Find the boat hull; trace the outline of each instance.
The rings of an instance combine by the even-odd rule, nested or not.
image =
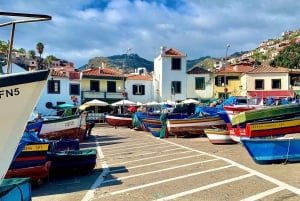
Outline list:
[[[115,115],[109,114],[111,115],[106,115],[106,117],[105,118],[108,125],[115,127],[123,126],[132,128],[132,116],[131,114],[129,115],[124,114],[126,115],[117,114]]]
[[[97,151],[96,149],[87,149],[83,150],[69,150],[54,152],[48,152],[48,160],[50,160],[52,164],[51,165],[50,173],[55,175],[56,174],[64,174],[68,172],[73,173],[73,172],[86,173],[92,171],[96,165]]]
[[[0,174],[0,178],[2,178],[8,169],[11,162],[15,153],[16,149],[21,138],[25,128],[28,120],[36,104],[40,97],[42,91],[45,85],[50,71],[48,70],[41,71],[36,71],[20,73],[8,74],[0,75],[0,96],[1,114],[8,114],[3,118],[1,120],[1,127],[0,134],[1,132],[0,145],[0,157],[1,163]]]
[[[147,118],[143,119],[143,124],[147,131],[148,131],[155,137],[160,137],[160,133],[162,126],[162,125],[159,119],[145,119]]]
[[[58,117],[51,119],[47,119],[46,116],[43,121],[43,125],[40,132],[39,137],[51,140],[70,139],[79,139],[81,142],[84,139],[86,130],[86,123],[85,118],[79,115],[71,115],[73,116],[63,117]]]
[[[295,117],[297,118],[283,119],[270,121],[262,122],[256,122],[248,123],[247,122],[244,134],[245,132],[246,137],[259,137],[276,136],[280,135],[281,136],[287,134],[295,133],[299,133],[300,131],[300,117]]]
[[[232,140],[232,139],[229,134],[229,132],[228,130],[220,129],[204,129],[204,132],[209,140],[212,144],[233,144],[237,143],[236,141]]]
[[[31,186],[30,179],[28,178],[10,178],[8,179],[3,179],[2,183],[0,185],[0,200],[3,201],[15,201],[19,200],[26,201],[31,201],[32,199],[31,190]]]
[[[300,160],[300,139],[286,138],[276,138],[272,139],[242,139],[241,141],[244,146],[254,161],[259,164],[267,164],[287,162],[299,162]]]
[[[167,122],[167,128],[169,133],[175,135],[175,137],[179,136],[180,135],[204,135],[204,129],[213,128],[224,128],[226,125],[223,119],[222,119],[218,116],[210,117],[212,116],[206,116],[208,117],[185,119],[168,119]]]
[[[300,104],[285,104],[287,105],[270,106],[260,109],[256,110],[252,110],[240,113],[236,115],[232,118],[232,125],[243,124],[258,120],[267,119],[273,119],[279,117],[287,116],[292,117],[290,116],[297,115],[300,111]]]

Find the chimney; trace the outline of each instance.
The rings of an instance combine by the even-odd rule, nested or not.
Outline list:
[[[161,48],[161,54],[164,55],[166,50],[166,47],[165,46],[161,46],[160,50]]]

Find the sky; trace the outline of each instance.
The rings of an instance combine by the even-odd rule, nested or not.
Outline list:
[[[172,0],[46,0],[32,0],[28,1],[22,0],[0,0],[0,12],[13,12],[50,15],[53,19],[50,21],[34,22],[21,24],[17,24],[15,29],[14,48],[23,48],[27,51],[36,49],[36,44],[41,41],[45,47],[43,57],[53,55],[58,58],[74,62],[76,69],[88,63],[89,59],[102,56],[106,57],[114,55],[129,54],[133,53],[152,62],[160,53],[160,48],[164,45],[167,49],[173,48],[187,55],[188,60],[197,59],[204,56],[209,56],[217,58],[225,57],[226,53],[231,54],[237,52],[255,49],[260,43],[269,39],[280,38],[282,32],[290,30],[294,31],[300,29],[300,1],[294,0]],[[11,26],[0,27],[0,40],[8,41],[10,37]],[[9,22],[10,18],[0,16],[0,23]],[[13,16],[13,20],[20,19]],[[227,44],[231,45],[227,50]]]

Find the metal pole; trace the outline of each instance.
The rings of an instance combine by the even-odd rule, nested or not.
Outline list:
[[[224,64],[225,62],[224,71],[224,100],[228,99],[227,98],[227,93],[228,89],[226,87],[226,78],[227,80],[226,75],[227,71],[226,73],[227,58],[228,50],[230,46],[230,44],[227,44],[226,49],[225,60]]]
[[[132,48],[128,48],[126,52],[125,59],[124,57],[122,68],[122,75],[123,87],[122,91],[123,99],[122,110],[123,108],[123,115],[125,112],[124,103],[125,101],[126,95],[125,91],[126,93],[125,89],[126,91],[125,84],[125,79],[124,74],[125,62],[129,52],[131,49]]]

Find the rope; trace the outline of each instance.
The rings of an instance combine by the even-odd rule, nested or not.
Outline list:
[[[291,138],[289,138],[288,151],[287,149],[286,161],[285,159],[284,165],[286,165],[288,161],[288,158],[290,150]]]

